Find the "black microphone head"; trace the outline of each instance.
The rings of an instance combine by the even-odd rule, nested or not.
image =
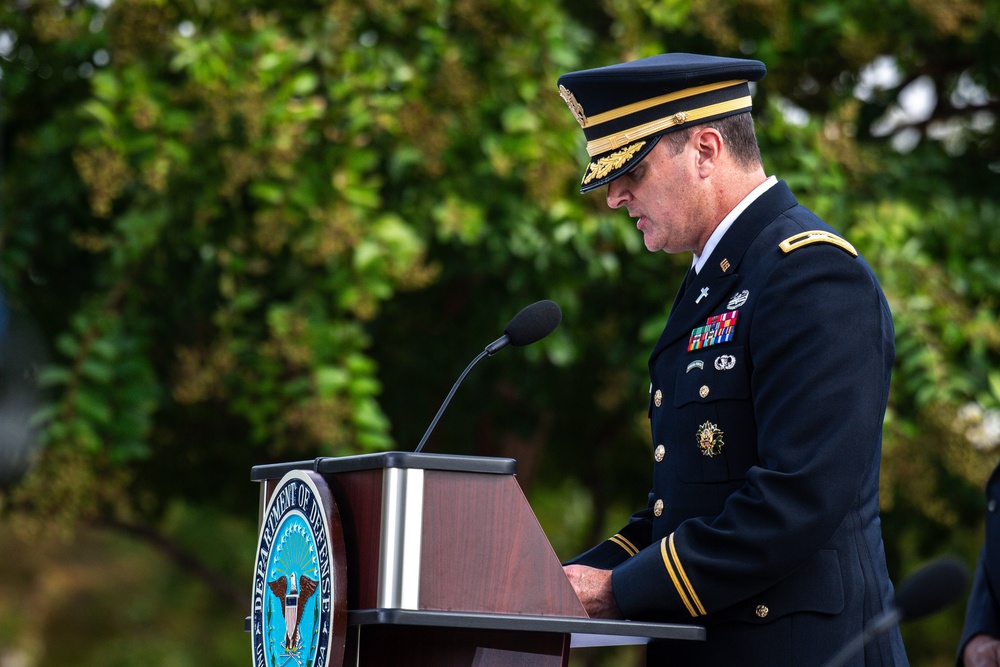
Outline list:
[[[556,303],[550,300],[542,300],[525,307],[510,320],[504,331],[511,345],[518,346],[530,345],[545,337],[555,329],[561,321],[562,314],[560,309]]]
[[[900,613],[900,620],[908,621],[934,613],[958,600],[964,592],[968,582],[968,571],[964,564],[954,557],[945,557],[930,563],[919,570],[901,584],[895,598],[895,605]]]

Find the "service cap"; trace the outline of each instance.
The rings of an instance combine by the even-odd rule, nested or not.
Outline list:
[[[624,63],[564,74],[558,79],[559,92],[582,127],[586,138],[590,161],[581,183],[581,194],[603,186],[625,173],[646,156],[663,134],[751,110],[750,82],[759,81],[767,73],[764,63],[754,60],[680,53],[668,53]]]

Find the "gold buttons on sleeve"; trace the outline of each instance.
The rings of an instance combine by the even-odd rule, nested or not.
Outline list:
[[[768,606],[762,605],[758,605],[756,608],[756,615],[760,618],[766,618],[769,612]]]
[[[654,394],[654,404],[656,407],[660,407],[662,403],[662,390],[657,389]]]
[[[665,456],[666,451],[664,446],[661,444],[655,448],[654,454],[654,458],[657,463],[662,462]]]
[[[658,499],[654,504],[654,515],[657,517],[661,516],[663,512],[664,506],[662,499]]]
[[[705,398],[709,395],[710,391],[709,387],[707,385],[703,385],[699,390],[699,394],[701,398]]]

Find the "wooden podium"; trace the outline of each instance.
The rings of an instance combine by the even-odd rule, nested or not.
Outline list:
[[[517,482],[514,459],[392,452],[257,466],[252,469],[251,480],[261,483],[261,520],[281,479],[292,471],[311,471],[326,483],[338,521],[331,522],[343,548],[341,562],[346,570],[346,610],[333,610],[346,616],[346,634],[332,645],[328,665],[470,667],[513,665],[524,667],[566,667],[571,647],[640,644],[656,639],[704,640],[704,628],[696,626],[590,619],[565,576],[560,563]]]

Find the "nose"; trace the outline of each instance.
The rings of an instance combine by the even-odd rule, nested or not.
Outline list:
[[[631,200],[631,192],[625,187],[624,180],[620,178],[612,181],[608,185],[607,196],[606,198],[607,204],[610,208],[615,209],[625,204]]]

